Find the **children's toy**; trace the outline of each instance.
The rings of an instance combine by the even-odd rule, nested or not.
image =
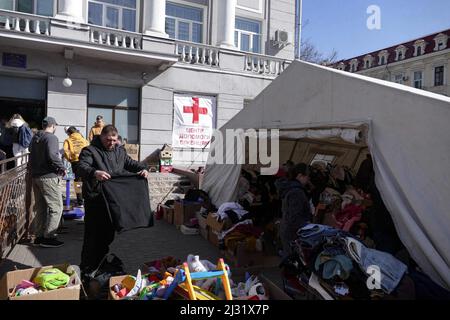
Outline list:
[[[66,161],[64,161],[67,173],[65,177],[62,179],[66,181],[66,197],[65,204],[63,210],[63,217],[66,219],[80,219],[84,216],[84,212],[82,209],[78,208],[73,208],[70,203],[70,185],[72,180],[75,180],[75,175],[73,172],[72,167],[70,163]]]
[[[219,298],[215,295],[203,289],[193,285],[192,281],[199,280],[203,280],[213,278],[217,278],[221,280],[225,292],[226,300],[233,300],[230,285],[230,281],[228,277],[228,270],[227,270],[223,259],[220,259],[217,265],[218,270],[212,271],[203,271],[191,273],[187,262],[183,264],[182,268],[178,269],[174,280],[165,293],[164,299],[168,299],[173,292],[177,289],[177,293],[181,293],[182,296],[186,298],[186,296],[191,300],[218,300]],[[196,263],[195,266],[197,270],[204,270],[206,269],[201,263]],[[195,262],[200,262],[195,256]]]

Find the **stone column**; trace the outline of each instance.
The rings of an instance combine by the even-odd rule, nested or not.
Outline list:
[[[236,10],[237,0],[218,0],[219,9],[219,13],[218,18],[219,21],[218,26],[218,46],[231,49],[236,49],[235,44],[235,26]]]
[[[84,1],[78,0],[58,0],[57,14],[55,18],[71,22],[80,23],[86,23],[83,13],[83,5]]]
[[[144,32],[146,35],[158,37],[168,38],[168,34],[166,34],[165,29],[166,5],[166,0],[144,0]]]

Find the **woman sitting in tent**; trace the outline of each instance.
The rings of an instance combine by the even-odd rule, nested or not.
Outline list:
[[[311,222],[312,216],[311,209],[308,198],[305,191],[305,187],[309,184],[309,169],[307,165],[303,163],[300,163],[291,168],[288,175],[289,179],[279,179],[276,184],[282,203],[282,218],[280,228],[280,236],[283,248],[283,259],[289,256],[291,252],[290,243],[297,238],[297,231],[302,227]]]

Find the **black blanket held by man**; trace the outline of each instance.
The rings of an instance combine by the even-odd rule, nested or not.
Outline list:
[[[103,196],[111,219],[115,229],[118,233],[138,228],[153,227],[153,216],[151,212],[149,196],[149,192],[147,179],[141,177],[137,175],[114,176],[111,180],[104,181],[101,187]]]
[[[95,270],[103,258],[109,251],[109,245],[113,242],[116,230],[122,231],[144,226],[150,226],[152,217],[150,210],[147,180],[136,177],[141,170],[147,169],[145,165],[130,158],[122,146],[117,146],[112,150],[107,150],[103,145],[99,136],[96,136],[90,145],[82,150],[76,170],[78,175],[83,178],[83,196],[85,200],[85,227],[80,268],[84,270]],[[94,173],[98,170],[106,172],[118,182],[110,182],[106,184],[97,180]],[[113,196],[103,196],[112,193],[116,194]],[[128,181],[122,184],[121,180]]]

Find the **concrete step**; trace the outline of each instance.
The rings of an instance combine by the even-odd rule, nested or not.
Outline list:
[[[151,205],[152,210],[155,211],[159,203],[163,203],[169,200],[173,200],[179,198],[183,199],[185,194],[192,186],[189,179],[187,177],[175,174],[169,173],[151,173],[149,177],[149,185]]]

